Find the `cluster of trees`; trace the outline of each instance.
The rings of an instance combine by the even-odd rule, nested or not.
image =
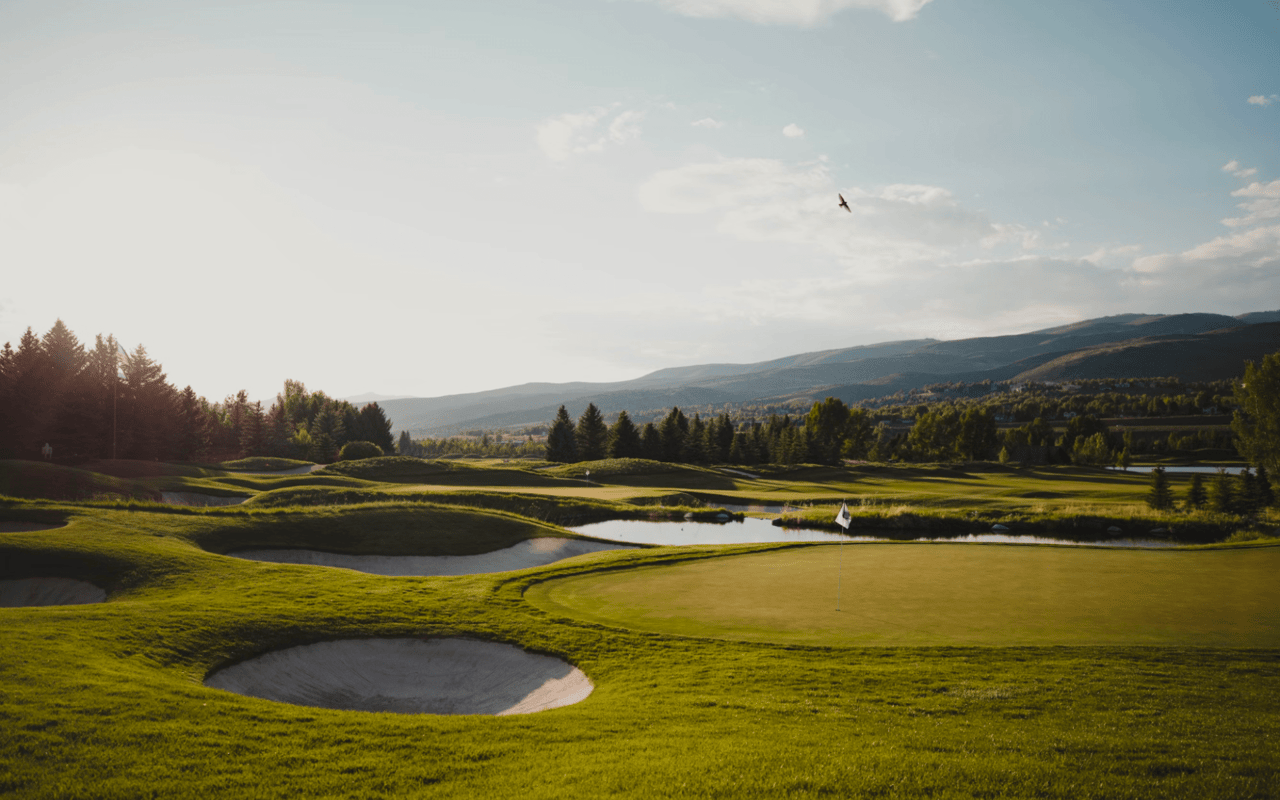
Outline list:
[[[1183,503],[1183,510],[1210,510],[1218,513],[1253,514],[1275,505],[1277,499],[1266,468],[1260,465],[1255,472],[1246,469],[1234,477],[1221,468],[1206,484],[1203,473],[1193,473]],[[1172,510],[1176,505],[1165,470],[1160,466],[1152,471],[1150,488],[1147,498],[1147,505],[1158,510]]]
[[[480,432],[476,435],[437,439],[427,438],[414,440],[408,431],[401,431],[396,447],[398,454],[423,458],[475,457],[508,458],[530,458],[541,459],[545,453],[545,447],[541,441],[534,441],[530,434],[514,436],[498,432],[492,435],[486,432]]]
[[[40,338],[28,327],[15,350],[8,342],[0,352],[0,457],[38,459],[46,442],[61,462],[111,458],[214,461],[247,456],[281,456],[331,462],[348,441],[369,441],[388,453],[394,445],[390,432],[391,423],[374,403],[359,409],[318,392],[308,392],[303,384],[289,380],[270,408],[249,400],[244,390],[220,402],[210,402],[188,386],[178,391],[141,344],[126,354],[112,336],[96,336],[93,346],[87,349],[60,319]]]

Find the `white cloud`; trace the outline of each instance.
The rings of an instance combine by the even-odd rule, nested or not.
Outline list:
[[[718,121],[712,118],[708,117],[691,123],[693,127],[716,129],[722,128],[725,124],[721,121]]]
[[[1273,94],[1271,95],[1255,95],[1248,98],[1248,103],[1264,107],[1272,104],[1279,100],[1280,100],[1280,95]]]
[[[1246,178],[1253,176],[1257,172],[1256,168],[1242,168],[1237,160],[1233,159],[1221,167],[1222,171],[1227,172],[1237,177]]]
[[[956,262],[996,251],[1018,254],[1037,245],[1036,233],[1018,224],[992,222],[984,213],[963,206],[943,187],[897,183],[879,187],[836,187],[824,161],[795,165],[771,159],[725,159],[657,172],[641,185],[637,193],[642,207],[653,212],[686,214],[717,213],[717,231],[747,242],[777,242],[811,247],[868,276],[884,276],[909,261],[927,259]],[[852,214],[839,209],[837,193],[843,194]]]
[[[1233,197],[1249,198],[1246,202],[1240,203],[1238,207],[1248,212],[1244,217],[1224,219],[1223,224],[1233,228],[1249,226],[1280,218],[1280,179],[1266,184],[1255,182],[1246,187],[1232,192]],[[1250,174],[1255,171],[1250,169]]]
[[[566,113],[544,121],[536,126],[536,139],[539,146],[550,160],[563,161],[576,154],[599,152],[611,144],[621,144],[640,137],[639,121],[645,116],[643,111],[627,110],[614,114],[617,104],[610,107],[598,107],[577,113]]]
[[[735,17],[759,24],[775,24],[810,27],[827,22],[836,14],[849,9],[857,9],[877,11],[898,22],[913,19],[930,0],[650,0],[673,12],[692,17],[711,18]]]
[[[794,123],[791,123],[784,127],[782,131],[783,135],[789,138],[802,138],[805,134],[804,130]]]

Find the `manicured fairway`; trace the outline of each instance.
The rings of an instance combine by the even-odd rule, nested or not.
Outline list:
[[[1135,550],[959,544],[860,544],[805,546],[619,571],[589,573],[533,585],[525,594],[530,603],[553,613],[635,630],[788,644],[893,646],[1138,645],[1280,648],[1280,547],[1222,550]]]

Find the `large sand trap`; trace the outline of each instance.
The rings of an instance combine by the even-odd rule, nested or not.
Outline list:
[[[0,607],[55,606],[100,603],[106,600],[106,591],[90,583],[73,579],[44,577],[0,580]]]
[[[531,713],[581,702],[594,688],[583,672],[559,659],[530,653],[510,645],[467,639],[380,639],[346,640],[305,645],[270,653],[213,673],[205,681],[206,686],[268,700],[329,709],[406,713],[503,715]]]
[[[626,545],[556,537],[542,537],[522,541],[511,547],[483,554],[462,556],[406,556],[350,555],[300,549],[258,549],[234,551],[227,554],[235,557],[267,562],[337,567],[386,576],[449,576],[503,572],[541,566],[579,555],[614,549],[631,549]]]
[[[247,500],[249,496],[221,496],[190,492],[161,492],[162,501],[167,504],[185,506],[225,506],[241,504]]]

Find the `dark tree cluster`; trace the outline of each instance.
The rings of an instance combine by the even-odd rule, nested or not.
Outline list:
[[[624,409],[609,426],[598,408],[592,402],[575,423],[562,405],[549,428],[545,451],[546,460],[565,463],[612,458],[642,458],[675,463],[727,463],[747,465],[766,463],[836,463],[843,457],[864,457],[870,442],[870,422],[865,410],[847,408],[840,400],[829,399],[814,406],[807,418],[794,420],[789,416],[771,416],[767,421],[735,423],[726,412],[706,420],[696,413],[691,418],[675,406],[657,421],[637,426]]]
[[[112,336],[96,336],[93,346],[87,349],[60,319],[42,338],[28,328],[15,349],[7,342],[0,352],[0,458],[39,459],[47,443],[58,461],[73,462],[95,459],[191,460],[216,461],[245,456],[281,456],[331,462],[346,443],[366,440],[386,452],[392,451],[391,423],[375,402],[359,409],[318,392],[310,393],[301,383],[289,380],[268,410],[241,391],[221,402],[210,402],[189,387],[179,390],[169,383],[161,365],[152,360],[142,344],[126,355]]]

